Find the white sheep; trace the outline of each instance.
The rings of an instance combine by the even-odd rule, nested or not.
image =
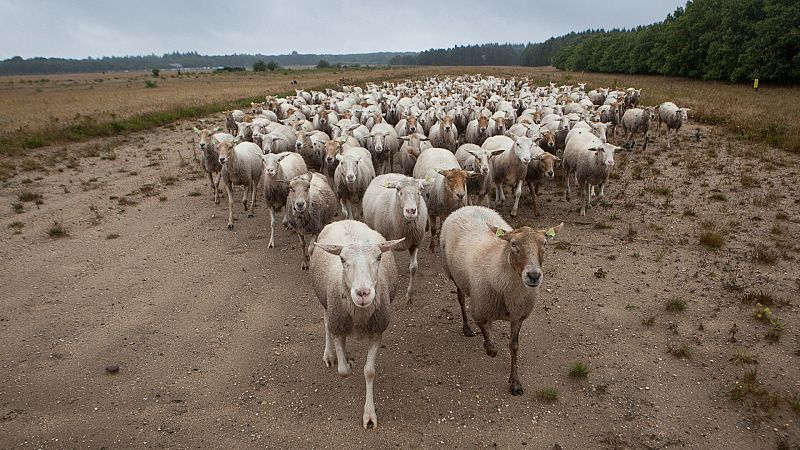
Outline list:
[[[361,210],[361,200],[367,188],[376,174],[373,166],[370,152],[362,147],[354,147],[343,150],[336,158],[339,163],[334,172],[334,191],[337,195],[345,218],[349,219],[358,220],[363,217]]]
[[[434,147],[441,148],[445,148],[455,153],[458,139],[458,131],[453,122],[453,118],[446,114],[437,114],[438,122],[431,127],[429,132],[428,137]]]
[[[372,154],[373,163],[378,174],[382,174],[391,172],[393,163],[393,156],[397,151],[399,147],[399,141],[394,127],[387,123],[377,123],[372,129],[369,134],[366,146]]]
[[[650,128],[651,121],[655,120],[655,110],[651,107],[643,109],[639,108],[633,108],[626,110],[622,118],[622,126],[625,134],[626,144],[629,148],[633,148],[635,144],[633,139],[637,133],[643,133],[645,138],[642,150],[646,150],[649,139],[648,133]]]
[[[529,162],[545,152],[537,146],[531,138],[525,137],[517,137],[513,139],[506,136],[493,136],[485,141],[482,148],[491,151],[502,149],[502,153],[492,159],[492,166],[493,182],[495,186],[495,208],[501,208],[505,201],[504,185],[509,185],[514,187],[515,202],[510,213],[512,217],[516,217],[520,198],[522,193],[522,185],[525,180]]]
[[[492,333],[493,322],[497,320],[510,321],[510,344],[511,364],[509,381],[510,393],[515,396],[524,394],[518,374],[517,363],[519,344],[519,334],[523,321],[531,314],[543,280],[542,263],[547,234],[552,235],[562,230],[563,223],[548,230],[535,230],[526,226],[514,230],[495,211],[479,206],[469,206],[453,212],[444,222],[441,234],[441,249],[445,272],[455,285],[462,315],[462,332],[469,337],[476,335],[469,325],[464,299],[469,296],[470,306],[470,315],[482,331],[485,351],[488,356],[495,357],[497,352]]]
[[[307,166],[318,171],[323,168],[325,155],[325,145],[330,139],[327,134],[321,131],[310,132],[299,130],[295,132],[296,136],[295,151],[301,154]]]
[[[290,152],[286,152],[278,154],[267,154],[262,156],[264,163],[264,175],[262,180],[264,196],[266,205],[270,212],[270,239],[268,244],[268,248],[274,248],[275,215],[275,211],[285,207],[288,195],[288,182],[295,177],[307,172],[307,167],[302,156],[296,153]],[[286,213],[283,220],[286,221]]]
[[[303,254],[302,270],[308,270],[309,253],[313,250],[306,242],[306,235],[310,235],[312,244],[324,226],[331,222],[336,212],[337,201],[336,197],[329,184],[326,177],[322,174],[309,172],[295,177],[289,181],[289,191],[286,204],[287,212],[287,224],[299,237]]]
[[[488,206],[489,202],[489,196],[493,183],[493,179],[490,162],[493,157],[503,152],[503,149],[485,150],[475,144],[467,143],[460,146],[456,152],[455,156],[461,168],[468,172],[472,172],[477,175],[468,178],[467,185],[467,192],[477,196],[477,203]]]
[[[218,176],[215,183],[213,174],[221,172],[222,166],[219,161],[218,154],[216,146],[218,141],[214,138],[213,131],[206,129],[201,129],[193,128],[194,132],[198,134],[200,139],[198,145],[202,155],[202,166],[205,172],[207,173],[214,197],[214,203],[219,204],[219,183],[222,177]]]
[[[351,376],[353,361],[347,358],[346,339],[351,336],[366,337],[368,345],[364,374],[366,385],[366,392],[362,424],[364,428],[377,427],[378,422],[373,399],[373,384],[375,376],[375,361],[381,342],[382,334],[390,324],[391,304],[397,289],[397,272],[392,249],[403,240],[387,241],[378,233],[363,223],[349,220],[343,220],[328,225],[322,230],[316,245],[320,251],[314,251],[311,258],[312,284],[317,297],[325,310],[325,348],[322,359],[328,368],[336,361],[338,374],[344,377]]]
[[[620,148],[603,142],[588,130],[579,130],[577,134],[573,135],[565,149],[562,164],[567,185],[566,198],[570,201],[570,175],[574,173],[580,193],[581,205],[581,215],[585,216],[586,209],[591,206],[591,186],[599,186],[599,192],[596,201],[604,196],[604,188],[614,165],[614,152]]]
[[[424,189],[424,195],[428,211],[431,234],[430,250],[434,251],[438,237],[437,226],[437,220],[442,220],[454,210],[465,205],[467,200],[466,181],[469,174],[461,168],[453,153],[446,149],[434,147],[423,151],[418,158],[413,173],[414,178],[429,180]]]
[[[675,130],[675,134],[676,136],[684,121],[688,121],[688,112],[691,110],[687,108],[678,108],[673,102],[665,102],[658,107],[656,115],[658,136],[660,136],[661,132],[661,124],[663,121],[666,125],[667,148],[671,150],[670,130]]]
[[[228,201],[229,216],[227,228],[233,228],[233,185],[241,185],[245,187],[242,202],[245,211],[248,211],[248,195],[250,199],[250,206],[248,217],[254,217],[255,200],[256,188],[261,178],[263,166],[261,149],[255,144],[248,142],[239,143],[234,147],[233,142],[223,142],[217,145],[218,159],[222,167],[220,176],[225,187]]]
[[[466,128],[465,135],[465,141],[479,146],[488,138],[492,136],[492,132],[494,129],[494,120],[481,114],[478,118],[469,122]]]
[[[398,164],[399,162],[401,172],[406,175],[411,176],[418,157],[421,152],[425,150],[433,147],[425,135],[417,133],[412,133],[412,134],[398,138],[403,142],[398,151]]]
[[[379,176],[372,180],[364,195],[363,202],[364,219],[365,223],[388,239],[404,239],[402,243],[395,247],[396,251],[408,250],[410,256],[409,269],[410,278],[406,294],[407,303],[412,303],[413,288],[415,276],[418,266],[418,248],[422,245],[425,235],[425,229],[428,218],[427,204],[421,194],[425,184],[424,180],[419,180],[399,174],[392,173]]]

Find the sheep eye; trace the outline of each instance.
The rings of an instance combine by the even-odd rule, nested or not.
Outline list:
[[[340,257],[341,263],[344,264],[346,263],[346,261],[344,257]]]
[[[377,257],[377,261],[381,261],[382,257],[382,255],[378,255]]]
[[[516,242],[511,241],[513,242],[511,242],[511,247],[514,248],[518,247],[517,246]]]

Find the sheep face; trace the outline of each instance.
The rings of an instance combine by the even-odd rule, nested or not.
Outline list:
[[[524,164],[528,164],[534,156],[532,150],[534,143],[532,139],[528,137],[517,137],[512,147],[515,154],[520,160]]]
[[[481,115],[478,119],[478,128],[479,132],[481,135],[485,135],[487,131],[489,123],[489,118],[483,115]]]
[[[603,142],[607,142],[607,125],[603,123],[591,123],[593,134],[603,141]]]
[[[225,164],[226,160],[228,160],[233,151],[233,143],[229,142],[221,142],[217,147],[218,155],[219,153],[218,159],[221,164]]]
[[[358,166],[362,158],[361,156],[349,155],[344,156],[340,154],[336,158],[340,163],[344,170],[344,176],[346,183],[356,183],[358,174],[359,171]]]
[[[275,177],[279,169],[279,164],[284,158],[291,153],[274,154],[270,153],[262,156],[262,160],[264,161],[264,170],[265,174],[269,177]]]
[[[417,117],[413,115],[410,115],[406,117],[406,130],[408,134],[413,134],[417,132]]]
[[[201,151],[205,151],[207,146],[211,145],[213,134],[211,130],[205,129],[199,130],[195,128],[195,132],[199,135],[200,140],[199,141],[199,147]]]
[[[336,156],[340,154],[342,150],[341,143],[335,140],[330,140],[325,143],[325,162],[328,164],[334,164],[336,161]]]
[[[262,149],[265,154],[272,153],[276,142],[277,141],[285,139],[283,137],[274,133],[270,133],[262,136]]]
[[[609,144],[604,144],[595,148],[595,156],[598,165],[603,166],[610,168],[614,166],[614,153],[619,147]]]
[[[295,133],[296,138],[295,143],[295,149],[298,151],[302,150],[304,145],[311,146],[310,137],[311,133],[306,132],[302,130],[296,130]]]
[[[453,129],[453,119],[450,115],[446,114],[439,117],[440,131],[442,133],[451,133]]]
[[[396,190],[396,200],[398,205],[401,205],[404,218],[408,221],[411,222],[417,219],[419,212],[419,208],[421,193],[425,183],[424,180],[415,180],[409,176],[401,181],[387,185],[387,188],[392,188]]]
[[[550,179],[554,179],[554,170],[556,162],[562,161],[556,156],[549,153],[545,153],[540,156],[538,161],[541,166],[543,175]]]
[[[293,210],[298,213],[304,213],[310,203],[310,189],[312,177],[313,176],[309,173],[295,177],[290,181],[288,190],[287,205],[291,205]]]
[[[376,244],[351,244],[347,246],[315,243],[315,245],[326,252],[340,257],[343,270],[343,281],[352,301],[356,307],[363,308],[370,307],[375,300],[376,285],[382,254],[390,250],[404,239],[400,239]]]
[[[446,195],[454,200],[459,206],[463,206],[466,198],[466,182],[468,175],[466,171],[459,169],[448,169],[446,170],[437,170],[445,179],[444,187]]]
[[[237,124],[237,133],[236,138],[239,140],[247,140],[252,139],[253,132],[251,123],[242,122]]]
[[[539,146],[544,148],[548,152],[554,153],[556,148],[556,137],[555,133],[551,130],[547,130],[543,132],[543,133],[538,143]]]
[[[487,225],[497,238],[506,242],[507,262],[520,277],[524,285],[531,288],[535,288],[541,285],[543,278],[542,266],[546,242],[546,233],[550,232],[557,233],[562,229],[563,223],[555,227],[545,230],[535,230],[527,226],[512,230],[503,230],[491,225]]]
[[[384,133],[372,133],[369,135],[372,141],[372,146],[373,150],[377,153],[382,153],[387,146],[386,143],[386,139],[387,135]]]
[[[321,110],[318,114],[319,118],[318,119],[320,126],[325,126],[328,122],[328,111],[324,110]]]
[[[507,129],[506,128],[505,118],[503,117],[499,117],[495,119],[495,125],[496,133],[497,135],[501,135],[505,134]]]

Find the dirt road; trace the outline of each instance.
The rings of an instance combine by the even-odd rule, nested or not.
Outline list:
[[[226,229],[226,204],[214,205],[203,174],[191,156],[191,122],[125,138],[91,143],[104,151],[113,144],[115,159],[81,158],[80,162],[16,176],[0,190],[3,205],[14,203],[22,190],[43,193],[43,205],[26,202],[18,215],[3,206],[0,240],[0,448],[432,448],[577,448],[773,448],[779,438],[800,446],[800,398],[798,223],[798,161],[785,152],[745,145],[710,127],[685,127],[675,150],[666,152],[663,138],[645,152],[620,152],[608,203],[579,217],[577,200],[567,204],[555,183],[543,187],[542,217],[533,218],[526,200],[517,223],[549,226],[565,221],[564,232],[547,251],[541,301],[522,328],[520,359],[524,396],[508,394],[508,325],[500,325],[497,358],[484,355],[480,337],[463,337],[453,285],[443,276],[439,256],[421,251],[417,298],[412,306],[399,297],[378,358],[375,398],[379,427],[368,432],[362,429],[364,345],[350,343],[357,369],[345,380],[323,365],[322,310],[311,292],[309,274],[301,271],[297,239],[280,229],[274,249],[267,249],[269,215],[262,207],[248,220],[237,203],[235,229]],[[774,312],[786,325],[775,343],[764,337],[772,326],[754,317],[755,304],[743,301],[747,293],[770,293]],[[718,229],[726,242],[719,251],[698,244],[699,233]],[[762,242],[777,255],[774,264],[754,261],[754,244]],[[580,360],[592,369],[586,378],[570,378],[569,367]],[[47,231],[56,220],[66,225],[68,237],[50,238]],[[672,299],[686,302],[686,310],[670,312],[664,308]],[[544,388],[556,390],[556,402],[546,402]],[[407,255],[397,254],[399,267],[407,267]],[[105,372],[108,365],[120,366],[116,374]],[[757,368],[757,382],[746,375]]]

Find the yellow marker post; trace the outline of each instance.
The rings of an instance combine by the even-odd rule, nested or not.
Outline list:
[[[754,91],[758,92],[759,84],[759,79],[755,77],[753,87],[754,87]]]

